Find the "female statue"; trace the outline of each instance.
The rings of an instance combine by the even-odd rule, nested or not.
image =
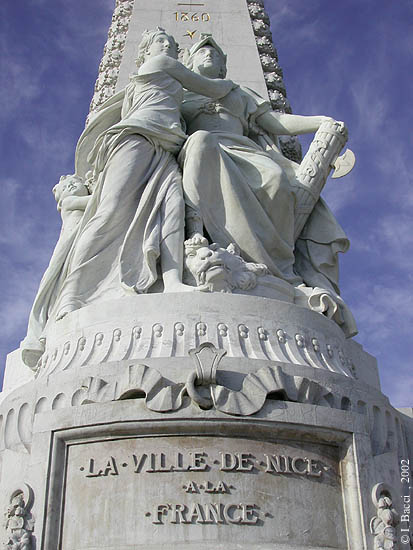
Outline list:
[[[57,210],[61,213],[62,223],[60,235],[47,269],[42,278],[29,318],[27,335],[21,344],[23,362],[34,369],[44,350],[44,340],[43,331],[55,302],[63,281],[64,268],[66,259],[75,239],[77,230],[91,196],[88,188],[82,178],[75,175],[66,175],[61,177],[58,183],[53,188],[53,192],[57,205]]]
[[[86,212],[72,253],[68,260],[68,273],[59,298],[57,319],[76,309],[103,297],[107,299],[124,295],[124,289],[140,293],[147,292],[157,280],[157,261],[159,257],[165,292],[193,290],[182,283],[184,212],[180,173],[174,155],[181,148],[186,136],[181,126],[180,109],[183,93],[182,87],[217,98],[227,94],[232,87],[232,81],[218,82],[193,73],[177,61],[178,47],[173,37],[166,34],[162,28],[151,32],[146,32],[139,47],[138,63],[140,67],[137,75],[133,75],[124,95],[120,121],[99,136],[88,159],[93,168],[96,187]]]
[[[163,286],[158,286],[157,291],[174,292],[195,289],[182,283],[183,245],[184,235],[184,206],[180,171],[174,156],[180,149],[186,137],[181,125],[180,110],[184,87],[212,98],[222,97],[231,90],[233,82],[225,80],[213,80],[194,73],[177,61],[178,47],[173,37],[160,28],[145,32],[138,51],[138,73],[133,75],[127,89],[106,103],[79,139],[76,157],[76,174],[83,177],[92,170],[93,191],[65,262],[59,274],[60,284],[57,297],[49,307],[40,324],[44,326],[45,317],[60,319],[70,312],[93,302],[124,296],[126,291],[142,293],[152,289],[158,278],[158,268],[163,278]]]

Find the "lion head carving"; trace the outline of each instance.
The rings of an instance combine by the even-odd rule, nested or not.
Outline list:
[[[234,289],[241,289],[245,291],[253,289],[257,284],[257,277],[268,274],[270,270],[263,264],[258,264],[247,262],[241,257],[235,245],[231,243],[227,248],[222,248],[216,243],[209,244],[206,238],[198,236],[185,241],[185,252],[186,282],[194,284],[202,291],[231,293]]]

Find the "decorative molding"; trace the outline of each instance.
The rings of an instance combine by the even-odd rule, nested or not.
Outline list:
[[[183,365],[182,381],[172,382],[164,377],[157,369],[146,365],[137,360],[118,365],[115,373],[106,377],[91,375],[83,377],[76,376],[64,385],[50,383],[50,377],[43,381],[38,379],[29,396],[24,389],[20,399],[21,406],[15,409],[16,393],[9,401],[6,397],[0,407],[0,450],[9,449],[19,453],[30,452],[33,424],[36,414],[96,403],[107,403],[119,400],[141,398],[148,409],[157,412],[176,411],[189,404],[188,397],[195,404],[204,409],[215,409],[226,414],[237,416],[248,416],[260,411],[268,399],[279,402],[286,401],[309,404],[357,413],[364,415],[372,443],[373,455],[396,451],[401,457],[406,454],[399,413],[381,401],[365,402],[364,388],[357,389],[346,383],[346,390],[334,379],[330,382],[318,379],[314,380],[310,376],[293,375],[282,362],[265,366],[247,375],[239,373],[243,377],[240,391],[235,391],[218,382],[217,371],[223,357],[230,354],[222,344],[226,335],[224,322],[212,327],[203,326],[203,342],[189,352],[195,365],[191,371]],[[263,350],[268,350],[271,344],[268,333],[263,327],[257,327],[254,335],[246,325],[241,324],[236,327],[243,351],[251,350],[251,339],[259,342]],[[295,333],[295,352],[313,362],[324,355],[317,338],[313,338],[308,346],[304,335]],[[292,346],[291,337],[279,327],[274,333],[278,344],[286,348]],[[207,341],[208,335],[220,331],[218,347]],[[186,333],[183,323],[176,323],[173,328],[178,332]],[[332,353],[335,357],[338,353],[329,346],[325,355]],[[133,334],[137,336],[139,332],[135,330]],[[202,337],[197,337],[198,344]]]
[[[112,18],[112,22],[108,34],[108,39],[104,48],[103,57],[100,64],[98,77],[95,84],[94,94],[90,106],[90,113],[97,111],[102,104],[109,98],[114,95],[118,78],[120,65],[122,60],[127,34],[134,4],[134,0],[116,0],[116,6]]]
[[[236,416],[248,416],[259,412],[263,407],[269,394],[276,394],[277,400],[312,404],[340,409],[344,396],[306,377],[286,374],[280,365],[272,365],[245,376],[240,391],[235,391],[217,383],[217,369],[226,352],[216,348],[211,342],[206,342],[189,352],[195,364],[194,370],[188,375],[186,383],[173,384],[169,382],[154,368],[141,364],[129,366],[127,372],[118,383],[107,384],[103,379],[90,377],[80,388],[81,396],[78,400],[80,404],[137,398],[144,398],[146,407],[155,412],[167,412],[179,410],[183,405],[183,399],[186,394],[196,404],[204,409],[214,408],[223,413]]]
[[[175,322],[142,323],[141,325],[121,326],[104,332],[100,331],[93,332],[87,331],[72,335],[70,340],[62,340],[58,342],[48,342],[45,353],[39,361],[36,375],[41,378],[63,371],[89,365],[114,361],[131,360],[142,360],[149,357],[171,357],[186,356],[187,351],[207,340],[226,350],[229,357],[244,357],[254,359],[264,359],[302,365],[337,373],[354,379],[351,363],[339,341],[328,341],[320,331],[310,334],[279,326],[273,329],[269,326],[250,323],[235,324],[233,320],[223,318],[215,323],[200,321],[191,323]],[[257,276],[252,272],[246,272],[250,276]],[[318,343],[314,347],[314,339]]]
[[[34,519],[31,513],[31,509],[33,504],[33,491],[29,485],[24,484],[22,488],[18,488],[11,493],[8,506],[5,515],[5,519],[6,541],[4,545],[4,550],[31,550],[34,548],[32,542],[32,532],[34,528]]]
[[[267,87],[269,97],[273,110],[285,113],[292,113],[291,106],[287,98],[287,94],[285,85],[283,81],[283,72],[278,62],[278,55],[273,43],[269,17],[265,11],[263,0],[247,0],[248,8],[264,75]],[[293,161],[300,163],[302,159],[302,151],[300,142],[296,136],[279,136],[279,142],[280,148],[283,155]]]
[[[376,515],[370,520],[370,531],[374,538],[374,550],[396,550],[400,547],[397,543],[397,533],[396,528],[399,523],[399,515],[393,506],[393,501],[390,488],[385,483],[377,483],[372,490],[372,499],[373,503],[376,508]]]

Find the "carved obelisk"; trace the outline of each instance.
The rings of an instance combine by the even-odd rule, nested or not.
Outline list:
[[[278,150],[274,122],[300,119],[280,115],[291,113],[262,0],[147,1],[117,0],[87,123],[76,150],[76,165],[93,169],[61,178],[56,194],[63,214],[78,212],[68,233],[65,225],[33,307],[31,320],[38,314],[37,349],[27,336],[20,348],[8,356],[4,389],[0,396],[0,506],[6,514],[0,537],[7,550],[170,550],[360,550],[395,549],[406,524],[413,440],[412,420],[392,407],[380,390],[375,359],[350,338],[355,331],[354,319],[340,296],[336,279],[327,288],[339,244],[347,239],[318,195],[331,169],[344,173],[336,159],[348,136],[344,124],[325,117],[301,117],[316,135],[300,167],[286,158],[300,161],[298,142],[289,136]],[[239,242],[211,242],[214,215],[250,214],[251,228],[247,241],[268,236],[259,227],[271,218],[268,189],[285,204],[271,203],[294,236],[296,262],[292,280],[280,269],[277,277],[265,263],[244,257]],[[185,246],[187,279],[173,292],[165,291],[167,281],[153,246],[184,229],[184,206],[188,207],[186,231],[201,221],[210,231],[186,235],[175,252],[180,259]],[[127,273],[146,242],[150,242],[141,255],[152,261],[156,281],[145,293],[116,276],[119,263]],[[90,291],[57,316],[53,308],[67,282],[97,280]],[[189,191],[203,192],[201,175],[214,175],[208,183],[216,186],[205,211],[196,199],[189,204]],[[315,239],[314,209],[334,234],[327,242]],[[205,80],[194,60],[202,48],[216,74]],[[193,56],[191,69],[178,63],[176,41]],[[128,84],[139,46],[144,42],[144,62]],[[119,226],[125,217],[114,208],[129,192],[122,206],[131,218],[119,238]],[[98,224],[97,238],[86,240],[87,261],[75,263],[85,248],[83,237]],[[143,162],[154,169],[143,185]],[[108,241],[112,248],[103,246],[109,228],[117,238]],[[232,132],[217,131],[220,122],[231,124]],[[326,275],[314,268],[316,260],[328,267]],[[149,221],[140,233],[135,231],[146,214]],[[93,293],[107,283],[109,291],[97,297]],[[101,270],[87,270],[98,256]],[[227,54],[229,82],[222,78]],[[164,112],[168,123],[158,128]],[[292,248],[279,246],[287,257]],[[241,188],[248,200],[238,200]]]

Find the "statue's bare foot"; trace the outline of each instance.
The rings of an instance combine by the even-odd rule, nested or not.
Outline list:
[[[62,307],[56,316],[56,321],[58,321],[62,319],[68,314],[74,311],[79,308],[75,305],[73,304],[69,304],[66,306]]]
[[[197,287],[184,284],[180,282],[176,282],[171,284],[165,285],[164,292],[165,293],[172,293],[187,292],[191,292],[196,291],[199,289]]]

